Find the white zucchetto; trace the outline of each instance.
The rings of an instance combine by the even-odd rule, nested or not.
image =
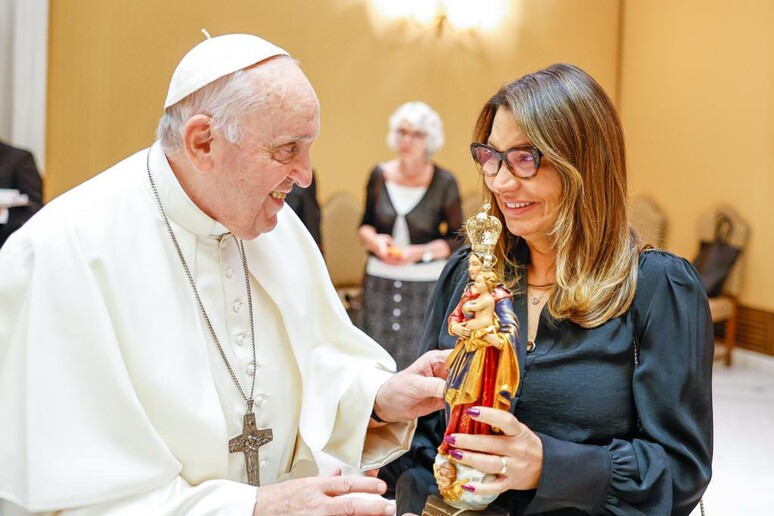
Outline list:
[[[208,84],[226,75],[248,67],[275,56],[284,55],[289,55],[286,51],[263,39],[253,35],[243,34],[230,34],[207,39],[190,50],[182,59],[173,73],[164,107],[166,109]]]

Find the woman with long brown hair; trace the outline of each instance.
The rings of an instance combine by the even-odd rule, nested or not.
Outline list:
[[[468,483],[462,488],[481,494],[500,494],[495,503],[513,514],[689,514],[704,492],[711,476],[712,438],[711,378],[713,338],[706,296],[694,268],[685,259],[645,246],[629,225],[625,149],[622,125],[610,99],[592,77],[573,65],[556,64],[505,85],[486,103],[477,122],[471,152],[482,178],[485,194],[505,229],[497,253],[499,270],[514,293],[514,309],[519,321],[521,387],[508,411],[476,406],[468,410],[470,418],[501,429],[503,435],[479,436],[456,433],[445,437],[457,461],[498,477],[492,484]],[[443,416],[438,414],[423,419],[397,485],[398,512],[420,512],[425,499],[435,489],[428,463],[443,435]],[[468,247],[452,255],[433,295],[422,338],[422,351],[454,346],[445,321],[465,288]]]

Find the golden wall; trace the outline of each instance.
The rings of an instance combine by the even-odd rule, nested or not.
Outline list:
[[[752,224],[752,236],[746,256],[742,303],[774,310],[774,273],[768,263],[774,254],[774,211],[771,200],[774,193],[774,3],[769,0],[514,0],[498,32],[475,35],[445,30],[441,35],[411,26],[393,26],[374,16],[368,0],[108,0],[51,0],[46,190],[48,200],[92,176],[113,163],[151,143],[173,68],[187,50],[201,40],[201,26],[214,35],[235,32],[257,33],[287,49],[300,60],[322,102],[322,132],[312,152],[322,201],[335,191],[347,190],[361,199],[367,172],[375,162],[391,157],[385,141],[388,114],[403,101],[425,100],[439,112],[445,123],[447,144],[437,155],[438,162],[455,172],[464,192],[477,187],[477,177],[466,149],[478,110],[499,85],[522,74],[557,61],[577,63],[598,79],[620,106],[628,138],[632,191],[653,195],[669,215],[668,247],[690,258],[696,250],[695,222],[701,213],[721,200],[735,205]]]
[[[618,0],[515,0],[499,31],[477,36],[446,30],[441,34],[411,26],[392,26],[372,15],[369,0],[228,0],[215,2],[199,0],[51,0],[50,47],[46,187],[49,199],[92,176],[113,163],[151,143],[173,69],[184,53],[202,39],[200,28],[204,27],[213,35],[236,32],[256,33],[278,44],[298,58],[320,96],[322,107],[322,131],[313,151],[313,162],[319,173],[319,194],[323,200],[334,191],[347,190],[362,199],[367,173],[374,163],[392,157],[385,143],[388,117],[400,103],[423,99],[438,111],[445,123],[447,145],[437,154],[437,160],[455,172],[464,191],[477,186],[477,176],[467,149],[475,119],[484,102],[503,83],[556,61],[575,62],[589,71],[612,93],[616,90],[618,45]]]
[[[774,275],[772,264],[774,253],[774,3],[769,0],[632,0],[625,2],[620,107],[627,134],[632,192],[645,193],[655,198],[668,215],[667,246],[679,254],[693,258],[697,248],[696,223],[701,214],[721,202],[733,205],[751,225],[751,234],[743,265],[742,303],[767,310],[774,310]]]

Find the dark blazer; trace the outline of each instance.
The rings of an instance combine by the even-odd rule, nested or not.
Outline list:
[[[7,189],[16,189],[29,197],[29,206],[10,208],[8,220],[5,224],[0,224],[0,248],[11,234],[18,229],[42,207],[42,180],[31,153],[0,142],[0,188]]]

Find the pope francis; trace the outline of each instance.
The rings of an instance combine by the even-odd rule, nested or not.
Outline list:
[[[352,326],[336,295],[315,242],[283,200],[294,184],[307,187],[311,179],[310,149],[318,134],[320,122],[318,97],[294,60],[283,49],[253,35],[229,35],[204,40],[184,57],[173,74],[156,142],[52,202],[7,241],[0,256],[0,514],[55,512],[65,515],[392,514],[393,508],[385,501],[339,496],[350,492],[381,493],[385,483],[370,477],[318,477],[312,451],[321,450],[362,469],[374,469],[400,455],[410,444],[416,417],[441,408],[443,356],[429,354],[395,375],[393,361],[378,345]]]

